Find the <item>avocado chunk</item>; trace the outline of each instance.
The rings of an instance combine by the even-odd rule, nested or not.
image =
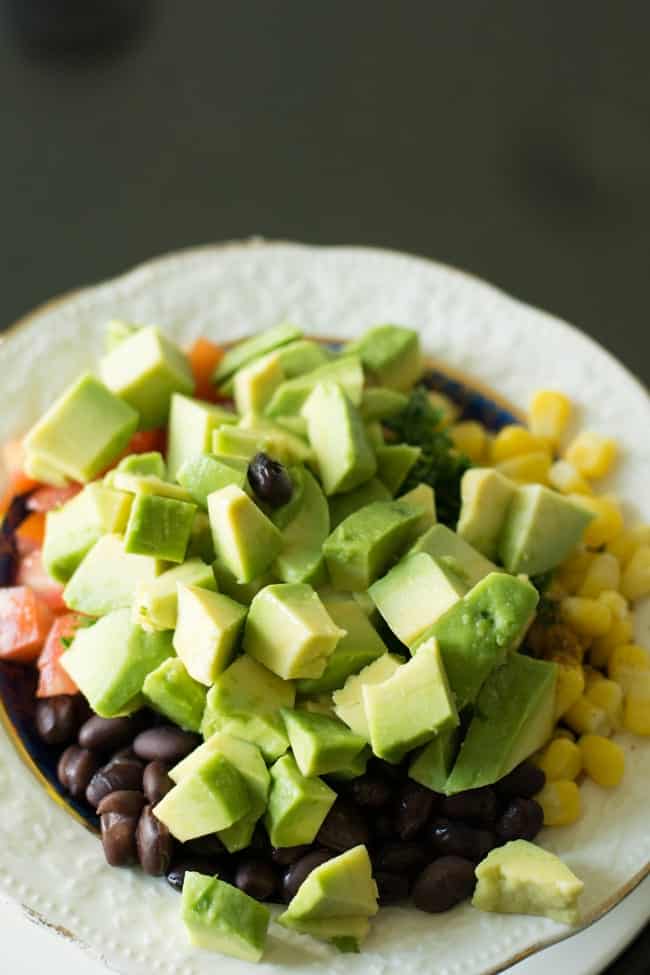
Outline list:
[[[172,630],[176,628],[178,608],[178,583],[216,591],[216,585],[213,570],[200,559],[193,558],[180,565],[166,571],[152,581],[142,582],[137,585],[133,605],[133,619],[146,630]]]
[[[285,426],[256,414],[245,414],[241,419],[237,429],[247,434],[255,434],[258,439],[258,450],[263,450],[272,457],[287,465],[293,464],[314,462],[314,452],[307,442],[306,432],[298,432],[290,430]]]
[[[376,386],[364,389],[360,409],[362,418],[367,422],[390,419],[403,411],[408,402],[408,398],[405,394],[389,388]]]
[[[151,582],[160,575],[163,565],[159,560],[149,556],[126,553],[122,538],[117,534],[103,535],[87,553],[67,584],[63,594],[65,603],[69,608],[90,616],[102,616],[114,610],[131,607],[138,584]]]
[[[301,339],[284,345],[277,350],[278,358],[286,379],[291,379],[312,371],[330,361],[331,355],[323,345],[315,341],[306,339]]]
[[[270,917],[269,909],[238,889],[214,877],[210,877],[189,870],[185,875],[182,894],[182,918],[191,944],[200,948],[218,952],[249,962],[258,962],[263,956]]]
[[[257,359],[238,370],[234,376],[233,390],[236,409],[241,414],[255,414],[262,413],[275,391],[286,378],[277,352],[272,352]]]
[[[464,596],[468,588],[462,580],[431,556],[422,551],[405,557],[382,578],[376,581],[369,589],[369,593],[381,615],[395,635],[407,646],[412,646],[422,634],[429,627]]]
[[[115,489],[131,494],[148,494],[192,503],[192,498],[190,494],[185,488],[162,479],[154,475],[146,475],[129,473],[115,469],[104,477],[104,484]]]
[[[182,351],[154,326],[138,329],[133,335],[123,341],[100,361],[100,374],[107,387],[139,413],[141,429],[150,429],[166,425],[170,410],[170,403],[173,392],[180,392],[191,396],[194,390],[194,380],[187,358]]]
[[[438,640],[446,672],[459,709],[474,702],[485,680],[493,669],[503,663],[509,652],[518,648],[533,618],[539,597],[534,587],[524,580],[497,571],[485,577],[423,634],[421,642],[433,635]],[[419,642],[414,651],[419,652]]]
[[[453,696],[449,687],[436,639],[430,639],[419,648],[417,655],[398,668],[392,676],[380,683],[362,685],[362,700],[369,731],[371,747],[375,755],[392,762],[400,761],[405,753],[429,740],[439,733],[459,723]]]
[[[436,524],[421,536],[409,550],[409,555],[424,552],[433,557],[442,567],[451,572],[465,583],[467,588],[471,588],[487,575],[497,570],[496,565],[482,555],[461,537],[443,524]]]
[[[182,661],[177,658],[170,658],[165,660],[154,670],[147,675],[142,690],[146,702],[151,707],[185,730],[199,733],[206,701],[206,688],[190,676]]]
[[[414,531],[414,537],[417,538],[436,524],[437,518],[435,495],[433,490],[430,485],[422,483],[408,492],[400,496],[398,500],[420,510],[420,520]]]
[[[349,595],[341,594],[325,595],[321,593],[321,600],[331,618],[345,633],[328,659],[322,675],[318,678],[298,680],[296,686],[298,693],[302,695],[314,695],[342,688],[349,675],[355,674],[387,652],[387,647],[356,600]]]
[[[282,530],[283,545],[272,567],[273,574],[283,582],[319,584],[325,576],[325,571],[322,546],[330,531],[329,510],[326,499],[318,483],[311,473],[303,468],[292,468],[290,472],[294,488],[294,495],[299,497],[297,509],[286,525],[282,526],[277,519],[281,512],[292,504],[293,498],[288,504],[276,510],[271,516],[276,526]]]
[[[31,452],[25,452],[23,464],[24,473],[29,477],[37,481],[56,487],[67,487],[71,480],[61,471],[52,464],[46,461],[41,455]]]
[[[379,448],[385,446],[385,442],[383,430],[381,423],[378,420],[373,422],[364,422],[363,424],[368,442],[375,452]]]
[[[184,463],[199,454],[210,451],[213,431],[224,425],[237,423],[238,418],[236,414],[223,408],[175,392],[171,397],[168,434],[168,460],[169,476],[171,480],[176,480],[180,469]]]
[[[315,777],[308,778],[302,775],[293,756],[287,754],[277,760],[270,769],[271,783],[266,814],[264,821],[271,843],[275,847],[285,847],[312,843],[336,798],[336,793],[320,779]]]
[[[374,501],[391,501],[391,494],[385,484],[376,477],[372,477],[353,491],[348,491],[344,494],[336,494],[329,499],[330,519],[332,531],[336,528],[350,515]]]
[[[372,867],[366,847],[359,845],[315,868],[307,877],[287,907],[286,915],[296,920],[320,920],[335,917],[373,917],[378,911],[378,896],[377,887],[372,875]]]
[[[375,456],[368,440],[359,414],[341,387],[334,384],[318,383],[303,406],[303,414],[307,420],[309,439],[317,457],[321,479],[326,494],[330,495],[351,490],[368,480],[375,474],[377,467]],[[336,431],[336,436],[332,438],[332,431]]]
[[[209,518],[206,512],[202,510],[198,510],[195,515],[193,523],[187,550],[186,557],[187,561],[198,558],[204,562],[210,564],[214,562],[216,557]]]
[[[43,562],[48,574],[61,583],[67,582],[92,546],[106,533],[123,533],[127,523],[132,501],[132,497],[96,482],[88,485],[78,494],[61,507],[48,512],[46,519],[46,527],[43,551]]]
[[[195,586],[178,583],[178,618],[173,640],[174,648],[193,678],[206,686],[212,685],[215,679],[227,666],[233,654],[236,642],[242,629],[247,612],[246,608],[225,595]]]
[[[444,791],[449,794],[494,783],[545,744],[551,736],[554,725],[554,712],[557,666],[551,662],[530,658],[518,653],[511,653],[504,664],[496,668],[487,679],[477,699],[475,712]]]
[[[370,741],[370,734],[363,701],[363,686],[379,684],[387,680],[395,674],[403,663],[403,658],[386,653],[361,670],[358,674],[350,676],[343,687],[333,693],[334,710],[337,716],[356,734],[363,737],[365,741]]]
[[[459,728],[450,727],[438,733],[427,745],[425,745],[410,763],[408,774],[410,778],[429,789],[439,793],[444,792],[445,786],[453,765],[459,744]]]
[[[318,368],[281,384],[272,397],[265,411],[268,417],[288,416],[300,413],[306,401],[317,385],[322,383],[339,385],[353,405],[358,407],[361,402],[364,379],[362,366],[358,358],[351,356],[344,359],[337,359]]]
[[[105,339],[105,349],[110,352],[123,341],[138,331],[140,326],[121,320],[113,319],[108,322],[106,326]]]
[[[283,709],[281,713],[284,721],[293,755],[302,774],[308,777],[328,774],[348,766],[367,744],[365,738],[355,734],[340,720],[324,715],[302,710],[293,710]]]
[[[95,713],[103,717],[112,717],[123,713],[129,704],[142,690],[145,678],[165,660],[173,655],[170,633],[147,633],[131,621],[129,610],[121,609],[110,613],[93,625],[78,630],[71,646],[61,657],[61,665],[79,687]]]
[[[473,906],[483,911],[544,916],[561,923],[575,925],[579,923],[580,915],[578,904],[584,885],[557,856],[525,840],[515,840],[490,852],[476,869],[477,884],[472,901]]]
[[[219,363],[214,375],[214,384],[221,384],[238,370],[251,361],[276,349],[302,338],[302,330],[288,323],[282,323],[246,340],[237,343],[227,351]]]
[[[138,425],[138,413],[90,374],[85,374],[60,396],[30,431],[24,441],[27,458],[33,458],[62,477],[85,483],[97,477],[125,448]]]
[[[350,591],[366,590],[378,578],[384,574],[392,563],[397,560],[404,550],[417,536],[421,521],[422,513],[420,509],[402,501],[373,502],[348,516],[330,535],[322,547],[330,577],[335,588]]]
[[[366,773],[368,761],[372,756],[372,751],[368,745],[363,750],[356,755],[347,765],[330,773],[330,779],[343,782],[347,782],[360,777]]]
[[[591,513],[566,497],[541,485],[525,485],[518,487],[509,508],[499,540],[498,551],[501,560],[506,569],[513,574],[522,573],[532,576],[545,573],[564,561],[581,539],[584,531],[592,517]]]
[[[245,654],[238,657],[216,679],[209,691],[201,730],[204,737],[208,738],[219,730],[258,745],[267,761],[273,761],[288,749],[288,739],[280,713],[280,708],[293,708],[295,699],[295,687],[291,682],[283,680]]]
[[[420,376],[423,370],[423,361],[418,332],[404,327],[388,324],[374,327],[369,330],[356,341],[348,344],[345,349],[345,354],[352,353],[359,355],[363,365],[374,382],[379,385],[398,390],[409,390]]]
[[[124,473],[145,476],[153,476],[163,481],[167,476],[167,465],[161,453],[157,451],[151,451],[151,452],[131,454],[123,458],[117,466],[116,471]]]
[[[249,605],[256,594],[268,585],[275,581],[275,577],[269,572],[248,583],[239,583],[231,572],[217,560],[213,564],[214,573],[217,580],[219,590],[243,605]]]
[[[370,929],[369,917],[361,916],[334,917],[310,920],[294,918],[286,911],[277,918],[277,923],[303,934],[331,943],[342,951],[358,952]]]
[[[197,508],[194,504],[170,498],[144,493],[135,495],[124,538],[125,551],[131,554],[147,555],[170,562],[180,563],[184,561]]]
[[[322,676],[329,658],[339,641],[345,634],[331,619],[316,592],[309,585],[283,583],[268,586],[257,594],[251,603],[244,634],[244,650],[276,674],[285,679]]]
[[[249,461],[257,452],[266,449],[267,445],[263,436],[259,431],[254,431],[229,424],[221,426],[212,432],[212,452],[225,460],[232,458]]]
[[[238,582],[247,583],[264,574],[269,568],[281,550],[283,542],[282,534],[246,493],[235,485],[229,485],[208,495],[208,510],[217,558],[235,577]]]
[[[376,448],[377,470],[377,476],[386,485],[392,496],[396,495],[404,482],[409,472],[418,460],[422,451],[421,447],[404,444],[397,444],[393,445],[380,445]]]
[[[193,501],[207,511],[207,501],[208,495],[222,488],[232,484],[244,490],[247,482],[247,461],[232,457],[226,458],[220,458],[210,454],[202,453],[194,456],[184,462],[177,472],[177,478],[180,484],[190,492]]]
[[[489,559],[495,559],[498,553],[499,542],[508,511],[517,489],[516,484],[495,470],[487,468],[473,468],[464,473],[461,480],[461,508],[456,532],[468,543]]]

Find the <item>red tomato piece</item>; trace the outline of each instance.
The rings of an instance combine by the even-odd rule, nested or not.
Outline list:
[[[46,513],[54,509],[59,507],[76,495],[81,489],[81,485],[74,483],[62,488],[47,486],[36,489],[30,496],[27,505],[30,510],[34,512],[41,512]]]
[[[219,396],[212,379],[214,372],[224,354],[224,349],[220,346],[205,338],[198,338],[188,351],[188,358],[195,380],[195,396],[211,402],[216,402],[223,398]]]
[[[53,614],[46,604],[27,585],[0,589],[0,658],[14,662],[29,663],[37,658],[53,622]]]
[[[164,454],[166,450],[166,430],[163,428],[139,431],[134,434],[126,448],[125,455],[136,453],[146,453],[156,451],[160,452]]]
[[[72,679],[62,667],[59,662],[61,656],[69,646],[69,642],[81,624],[83,617],[76,613],[68,613],[56,619],[49,632],[43,649],[38,659],[39,679],[36,697],[49,697],[63,694],[70,695],[78,692],[78,687]]]
[[[52,612],[58,614],[66,611],[67,607],[63,599],[63,586],[51,579],[43,566],[41,549],[37,548],[22,557],[18,570],[16,582],[20,586],[29,587]]]

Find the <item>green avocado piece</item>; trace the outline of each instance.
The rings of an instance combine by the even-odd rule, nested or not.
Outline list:
[[[494,469],[486,468],[472,468],[464,473],[461,480],[461,507],[457,529],[458,535],[489,559],[496,559],[500,539],[508,511],[517,489],[516,484]]]
[[[78,630],[71,646],[61,657],[61,665],[79,687],[95,713],[103,717],[111,717],[124,713],[125,708],[142,690],[145,678],[165,660],[173,655],[170,633],[147,633],[131,621],[129,609],[122,609],[109,613],[93,625]]]
[[[381,445],[376,448],[377,468],[377,476],[386,486],[393,497],[397,494],[411,469],[418,460],[422,452],[421,447],[404,444],[396,444],[394,445]]]
[[[142,475],[116,470],[108,472],[104,479],[104,485],[132,494],[147,494],[192,503],[192,498],[190,494],[185,488],[162,479],[154,475]]]
[[[135,475],[150,476],[163,480],[167,477],[167,465],[161,453],[157,451],[150,451],[152,452],[131,454],[121,460],[117,466],[117,471]]]
[[[370,733],[363,702],[363,686],[378,684],[387,680],[395,674],[403,663],[403,659],[395,655],[386,653],[379,657],[356,674],[349,677],[343,687],[333,693],[334,710],[337,716],[356,734],[364,738],[367,743],[370,739]]]
[[[366,773],[368,760],[372,757],[372,750],[367,745],[363,750],[356,755],[347,765],[329,774],[330,779],[343,782],[348,782],[360,777]]]
[[[106,351],[110,352],[119,344],[137,332],[140,326],[121,320],[113,319],[108,322],[106,326],[105,339],[105,345]]]
[[[288,323],[282,323],[246,340],[238,342],[227,351],[219,363],[214,375],[214,384],[220,384],[249,362],[276,349],[302,338],[302,330]]]
[[[413,330],[399,326],[387,324],[374,327],[369,330],[357,340],[348,344],[343,354],[353,353],[359,355],[364,367],[377,384],[398,390],[409,390],[421,375],[423,370],[423,361],[418,333]]]
[[[24,455],[23,468],[26,475],[35,480],[48,485],[58,487],[64,487],[68,486],[70,482],[70,478],[52,464],[48,462],[40,455],[30,451],[26,451]]]
[[[450,727],[438,733],[427,745],[425,745],[410,763],[408,774],[410,778],[429,789],[439,793],[444,792],[447,780],[451,771],[459,745],[459,727]]]
[[[496,565],[484,557],[461,537],[443,524],[436,524],[420,537],[409,550],[409,555],[424,552],[433,557],[439,564],[462,580],[466,584],[467,588],[471,588],[489,573],[497,571]]]
[[[225,595],[195,586],[178,583],[178,618],[173,640],[174,648],[192,677],[206,686],[213,685],[215,678],[228,666],[247,613],[247,608]]]
[[[485,577],[425,632],[415,647],[416,654],[422,642],[433,636],[438,640],[446,672],[459,709],[474,702],[485,680],[493,669],[503,663],[509,652],[517,649],[533,618],[539,597],[536,589],[525,580],[497,572]]]
[[[312,371],[330,361],[331,356],[326,347],[316,341],[305,339],[301,339],[282,346],[277,351],[278,358],[286,379],[288,380]]]
[[[307,442],[306,436],[302,433],[291,431],[285,426],[255,414],[247,414],[241,417],[238,429],[248,433],[254,433],[258,438],[258,450],[262,450],[285,465],[304,463],[312,463],[314,459],[314,452]]]
[[[148,705],[185,730],[199,733],[206,701],[206,688],[190,676],[182,661],[177,658],[170,658],[165,660],[154,670],[147,675],[142,688],[144,697]]]
[[[435,495],[433,490],[430,485],[423,483],[412,489],[398,498],[402,503],[406,503],[419,510],[421,515],[420,520],[414,532],[414,537],[417,538],[436,524],[437,518]]]
[[[541,485],[524,485],[518,487],[508,510],[499,540],[498,553],[504,567],[513,574],[524,573],[530,576],[540,575],[562,563],[580,541],[587,526],[594,515],[560,494]]]
[[[303,406],[303,414],[307,420],[309,440],[318,461],[320,476],[326,494],[330,495],[352,490],[371,478],[376,472],[377,464],[373,450],[368,440],[359,414],[341,387],[335,384],[318,383]],[[336,431],[336,437],[332,438],[332,431]]]
[[[376,421],[372,422],[363,422],[362,420],[367,439],[374,451],[385,446],[385,442],[383,428],[380,422]]]
[[[224,460],[235,459],[248,462],[258,452],[265,450],[266,444],[260,432],[228,424],[220,427],[213,431],[212,440],[212,453],[219,456]]]
[[[220,407],[175,392],[171,398],[168,434],[168,460],[169,476],[171,480],[177,480],[179,471],[184,463],[199,454],[210,451],[213,431],[224,425],[235,424],[238,419],[237,414]]]
[[[293,755],[302,774],[308,777],[328,774],[347,767],[365,747],[367,743],[364,738],[353,733],[342,721],[325,715],[302,710],[293,710],[283,709],[281,713],[284,721]]]
[[[212,568],[200,559],[193,558],[180,565],[166,571],[152,581],[139,583],[136,588],[133,610],[134,621],[148,630],[172,630],[176,628],[178,608],[178,583],[216,591],[216,584]]]
[[[370,929],[369,917],[363,916],[332,917],[313,920],[295,919],[286,911],[277,918],[277,923],[296,931],[333,944],[342,951],[358,952]],[[343,946],[339,943],[350,940],[350,944]]]
[[[576,925],[581,918],[577,903],[585,886],[557,856],[525,840],[515,840],[491,851],[476,869],[477,884],[472,901],[473,906],[483,911],[544,916],[563,924]]]
[[[66,585],[63,596],[68,608],[90,616],[103,616],[115,610],[130,607],[134,601],[137,584],[151,582],[161,574],[164,565],[157,559],[149,556],[126,553],[122,538],[115,534],[103,535],[88,552]]]
[[[518,653],[511,653],[504,664],[496,668],[486,680],[476,702],[475,712],[444,791],[449,794],[494,783],[503,777],[522,761],[544,745],[553,732],[557,664],[531,658]]]
[[[373,477],[352,491],[332,496],[328,499],[330,514],[331,527],[332,531],[350,515],[375,501],[389,501],[392,497],[390,491],[377,477]]]
[[[405,394],[389,388],[375,386],[364,389],[360,409],[362,418],[367,422],[389,419],[401,413],[408,403],[408,398]]]
[[[292,468],[290,472],[294,488],[294,495],[299,495],[298,508],[292,518],[283,527],[279,522],[278,518],[283,518],[283,509],[289,508],[293,500],[271,514],[272,520],[283,531],[283,547],[272,566],[272,573],[283,582],[319,584],[325,574],[324,560],[322,553],[323,544],[330,531],[329,510],[326,499],[316,479],[306,469]],[[301,489],[296,489],[299,482]]]
[[[256,595],[251,604],[244,632],[244,650],[276,674],[285,679],[308,677],[320,677],[325,669],[327,661],[344,633],[331,619],[316,592],[307,584],[281,583],[268,586]]]
[[[209,518],[206,512],[202,510],[198,510],[195,515],[188,545],[186,556],[187,561],[195,558],[199,558],[205,563],[213,563],[216,557]]]
[[[362,366],[358,358],[351,356],[345,359],[337,359],[305,374],[284,382],[275,392],[266,409],[266,415],[270,417],[287,416],[300,413],[305,402],[317,385],[321,383],[335,384],[341,387],[350,402],[355,406],[359,406],[361,402],[364,379]]]
[[[247,483],[247,461],[231,457],[222,459],[210,454],[201,453],[194,456],[184,462],[177,472],[177,478],[180,484],[189,491],[194,502],[207,511],[207,499],[208,495],[232,483],[244,491]]]
[[[255,595],[262,589],[276,580],[271,573],[267,573],[248,583],[239,583],[231,572],[217,560],[213,564],[213,569],[218,585],[219,590],[243,605],[250,605]]]
[[[377,887],[372,875],[372,867],[366,847],[360,844],[318,866],[308,875],[287,907],[286,915],[295,920],[320,920],[336,917],[372,917],[378,912],[378,896]]]
[[[293,756],[287,754],[277,760],[270,769],[271,783],[266,814],[264,821],[271,843],[275,847],[286,847],[312,843],[328,813],[336,799],[336,793],[320,779],[316,777],[308,778],[302,775]]]
[[[104,486],[97,481],[88,485],[78,494],[61,507],[47,513],[43,551],[43,560],[46,571],[57,581],[63,583],[68,581],[92,546],[106,533],[123,533],[127,523],[132,501],[131,496]]]
[[[174,563],[182,563],[185,558],[194,519],[197,510],[196,505],[174,499],[144,493],[136,495],[133,502],[124,538],[125,551],[132,554],[147,555]]]
[[[250,791],[242,774],[220,751],[209,755],[189,774],[180,780],[154,808],[155,816],[166,825],[173,836],[181,842],[207,835],[228,828],[248,814],[253,804]]]
[[[100,373],[105,385],[140,414],[140,429],[147,429],[165,426],[168,420],[171,397],[174,392],[180,392],[191,396],[194,390],[194,380],[186,355],[154,326],[137,329],[133,335],[121,342],[100,361]]]
[[[24,441],[26,454],[66,478],[85,483],[97,477],[126,447],[138,424],[138,413],[92,375],[85,374],[60,396],[29,432]]]
[[[216,878],[212,878],[196,872],[188,871],[185,875],[182,894],[182,918],[191,944],[200,948],[218,952],[249,962],[258,962],[262,957],[265,947],[270,915],[268,908],[238,889]]]
[[[261,414],[275,391],[285,379],[285,374],[281,364],[278,352],[274,351],[251,362],[240,369],[234,374],[233,390],[235,405],[239,414]]]
[[[229,485],[214,492],[208,496],[208,510],[215,549],[219,562],[227,568],[241,584],[251,582],[268,570],[281,550],[283,542],[282,534],[245,492],[235,485]]]
[[[391,762],[400,761],[404,754],[448,728],[458,726],[459,719],[436,640],[431,638],[419,648],[417,655],[396,670],[392,676],[380,683],[362,685],[362,701],[369,732],[371,746],[375,755]]]

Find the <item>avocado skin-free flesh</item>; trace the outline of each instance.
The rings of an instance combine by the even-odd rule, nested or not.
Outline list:
[[[461,507],[457,529],[459,535],[488,559],[496,559],[498,552],[499,541],[509,506],[516,492],[516,484],[492,468],[473,468],[465,472],[461,480]]]
[[[347,767],[366,746],[366,739],[355,734],[338,718],[302,710],[283,709],[281,713],[284,721],[293,755],[302,774],[306,776],[325,775]]]
[[[236,888],[214,877],[209,877],[199,873],[188,871],[185,875],[182,896],[182,917],[190,942],[197,947],[219,952],[249,962],[259,962],[264,950],[271,913],[266,907]]]
[[[352,848],[315,868],[308,876],[288,906],[286,914],[297,920],[315,920],[336,917],[372,917],[378,912],[377,887],[372,875],[372,867],[366,846],[360,845]]]
[[[436,524],[418,538],[409,551],[408,555],[424,552],[436,559],[442,566],[456,575],[466,584],[467,588],[471,588],[487,575],[497,570],[497,566],[478,552],[458,534],[442,524]]]
[[[182,661],[177,658],[171,658],[164,661],[153,671],[148,674],[142,688],[144,698],[151,707],[185,730],[195,732],[199,732],[205,706],[207,693],[205,687],[190,676]]]
[[[371,328],[358,340],[350,343],[345,347],[344,354],[354,353],[359,355],[364,366],[379,385],[398,390],[409,390],[420,376],[423,369],[423,362],[418,332],[399,326],[388,324]]]
[[[309,440],[318,460],[320,477],[327,496],[352,490],[373,477],[377,469],[377,462],[358,411],[338,384],[317,384],[302,408],[302,412],[307,420]],[[336,431],[336,438],[332,437],[332,431]]]
[[[336,799],[336,793],[318,777],[306,777],[302,775],[292,755],[288,754],[277,760],[270,770],[271,782],[267,809],[264,822],[273,846],[278,847],[293,846],[312,843],[328,813]]]
[[[213,431],[225,424],[236,423],[238,418],[236,414],[221,407],[175,393],[171,399],[168,429],[168,444],[167,455],[169,478],[175,481],[184,464],[199,454],[210,451]]]
[[[232,483],[244,491],[247,480],[247,461],[234,458],[221,458],[205,453],[199,453],[186,460],[179,469],[177,475],[179,483],[189,491],[194,502],[202,508],[207,511],[207,499],[210,494]]]
[[[282,582],[293,583],[306,583],[316,586],[323,580],[325,573],[324,561],[322,553],[323,544],[330,532],[330,521],[327,501],[319,484],[310,472],[303,468],[292,468],[291,472],[293,484],[300,483],[300,501],[294,515],[283,528],[272,516],[275,524],[282,530],[283,542],[282,548],[272,567],[272,571]]]
[[[274,525],[243,490],[234,485],[229,485],[209,495],[207,501],[215,551],[219,560],[235,577],[239,583],[251,582],[265,573],[281,550],[283,542],[282,535]]]

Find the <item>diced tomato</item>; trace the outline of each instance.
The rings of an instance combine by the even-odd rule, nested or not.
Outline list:
[[[216,390],[212,377],[217,366],[224,354],[224,349],[220,346],[205,338],[198,338],[188,352],[188,358],[195,380],[195,396],[214,403],[221,399]]]
[[[155,428],[157,429],[145,430],[136,432],[131,439],[126,449],[126,455],[136,453],[145,453],[157,451],[165,454],[166,446],[166,430],[163,428]]]
[[[30,495],[27,506],[32,512],[47,512],[59,507],[76,495],[81,489],[81,485],[75,483],[63,488],[45,486],[37,489]]]
[[[62,667],[59,662],[61,656],[68,648],[70,639],[74,636],[83,619],[82,615],[75,613],[68,613],[56,619],[48,634],[42,651],[38,659],[39,679],[36,697],[48,697],[64,694],[68,695],[77,693],[78,687],[72,679]]]
[[[28,587],[37,594],[39,598],[53,613],[58,614],[66,611],[67,607],[63,599],[63,586],[52,580],[45,570],[42,560],[42,554],[40,547],[23,556],[19,566],[16,580],[18,585]],[[44,518],[41,514],[39,517]]]
[[[15,532],[19,555],[28,555],[43,546],[45,533],[45,514],[38,512],[34,512],[25,519]]]
[[[13,471],[9,475],[6,489],[0,498],[0,518],[6,513],[12,500],[15,496],[31,490],[39,486],[40,483],[29,477],[21,471]]]
[[[15,662],[32,662],[37,658],[53,622],[53,614],[46,604],[28,587],[23,585],[0,590],[0,658]]]

